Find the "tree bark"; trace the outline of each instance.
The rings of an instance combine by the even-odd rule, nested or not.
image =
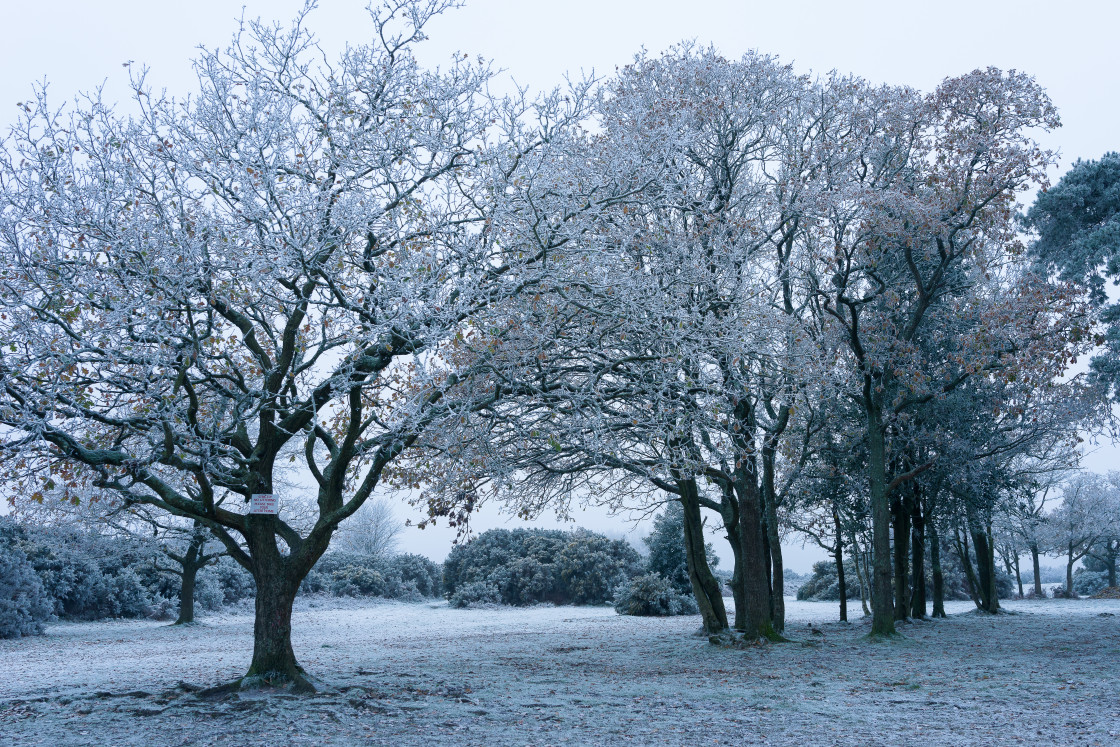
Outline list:
[[[1040,552],[1036,542],[1032,542],[1030,547],[1034,577],[1034,591],[1036,598],[1042,598],[1044,594],[1042,587],[1040,576]]]
[[[738,514],[738,506],[732,486],[725,483],[722,487],[722,497],[720,510],[727,538],[733,552],[733,573],[730,585],[734,604],[734,630],[742,630],[746,625],[746,612],[745,573],[742,543],[740,533]]]
[[[847,588],[843,558],[843,544],[841,524],[838,511],[833,507],[832,513],[836,535],[836,539],[834,547],[834,559],[836,564],[838,576],[838,586],[840,598],[840,622],[847,622],[848,618],[847,609]]]
[[[195,520],[186,551],[181,556],[165,548],[166,555],[178,564],[179,568],[176,572],[180,577],[179,614],[175,625],[191,623],[195,618],[195,595],[197,574],[214,556],[205,554],[205,544],[209,534],[207,529],[199,522]]]
[[[762,457],[763,470],[762,493],[764,508],[765,526],[770,562],[771,621],[775,631],[780,632],[784,631],[785,619],[784,592],[784,565],[778,521],[778,497],[775,483],[776,479],[776,452],[779,432],[775,434],[767,434],[763,444]],[[788,408],[784,408],[783,413],[788,412]],[[788,420],[788,415],[782,421]]]
[[[940,540],[935,523],[929,522],[929,539],[931,563],[931,569],[933,600],[933,606],[932,617],[937,618],[947,618],[944,603],[944,577],[941,562],[941,554]]]
[[[922,619],[927,616],[927,606],[925,570],[925,524],[920,496],[915,496],[911,504],[911,564],[912,586],[910,612],[912,617]]]
[[[766,525],[770,561],[771,620],[775,631],[780,632],[784,631],[785,616],[784,593],[784,561],[782,553],[780,537],[777,527],[777,517],[776,510],[771,517],[769,507]]]
[[[983,611],[994,614],[1000,610],[996,582],[996,568],[994,543],[990,531],[985,528],[973,529],[973,541],[977,564],[979,586],[980,607]]]
[[[252,571],[256,585],[253,657],[245,678],[238,685],[244,685],[246,680],[254,678],[267,685],[278,687],[292,686],[293,692],[314,692],[315,688],[308,680],[303,669],[297,662],[291,642],[291,621],[293,605],[299,584],[321,554],[326,545],[311,554],[287,555],[281,554],[274,530],[274,517],[266,515],[249,515],[247,540],[252,558]]]
[[[1073,566],[1077,562],[1071,545],[1067,554],[1066,581],[1064,592],[1064,597],[1068,599],[1072,599],[1076,597],[1073,587]]]
[[[855,539],[854,531],[851,546],[853,551],[852,556],[859,586],[860,597],[862,612],[865,617],[871,614],[868,604],[869,590],[865,572],[866,562],[861,566],[860,558],[862,551]]]
[[[281,567],[270,568],[258,562],[258,572],[255,576],[257,587],[254,628],[254,652],[247,676],[258,676],[267,684],[280,685],[292,682],[299,684],[305,681],[304,671],[297,662],[291,643],[291,617],[296,588],[284,577]]]
[[[718,634],[728,630],[728,621],[719,582],[712,572],[707,562],[700,509],[698,489],[694,478],[678,479],[684,518],[684,534],[687,566],[694,594],[701,611],[705,631],[711,635]]]
[[[909,571],[908,567],[909,541],[910,528],[909,523],[910,514],[908,501],[900,497],[891,502],[894,546],[894,617],[896,621],[908,619],[910,611],[909,606],[908,581]]]
[[[200,566],[190,563],[185,563],[182,567],[180,578],[179,614],[174,624],[179,625],[193,622],[195,617],[195,593],[197,573]]]
[[[1108,581],[1109,588],[1117,586],[1117,561],[1120,554],[1120,540],[1110,540],[1108,554],[1106,561],[1107,565]]]
[[[1013,563],[1018,592],[1018,599],[1024,599],[1024,589],[1021,576],[1020,559],[1018,555],[1015,555]]]
[[[765,546],[765,534],[759,488],[751,469],[751,460],[747,460],[747,464],[736,470],[735,488],[739,509],[740,540],[742,544],[746,614],[745,624],[741,629],[745,637],[774,639],[779,637],[773,625],[770,610],[771,601],[768,574],[770,558]]]
[[[891,521],[886,468],[886,442],[879,411],[876,406],[869,406],[867,412],[869,451],[869,467],[872,531],[872,579],[871,583],[872,603],[872,636],[895,636],[890,528]]]
[[[971,560],[968,533],[962,532],[958,526],[954,531],[956,548],[962,567],[965,572],[968,590],[970,597],[979,610],[983,608],[979,590],[980,584]]]

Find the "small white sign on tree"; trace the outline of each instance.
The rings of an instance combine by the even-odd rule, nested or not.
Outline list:
[[[249,514],[263,514],[274,515],[278,514],[278,497],[273,494],[252,494],[250,504]]]

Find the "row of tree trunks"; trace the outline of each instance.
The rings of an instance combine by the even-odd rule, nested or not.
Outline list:
[[[954,529],[954,546],[966,576],[967,590],[973,602],[979,608],[983,607],[979,598],[980,583],[970,559],[970,546],[968,533],[958,527]]]
[[[995,551],[990,528],[972,526],[967,529],[956,528],[955,533],[955,546],[965,572],[970,596],[979,610],[995,614],[999,611],[999,604],[996,583]],[[970,534],[972,541],[972,548],[969,542]],[[975,554],[975,567],[972,559]]]

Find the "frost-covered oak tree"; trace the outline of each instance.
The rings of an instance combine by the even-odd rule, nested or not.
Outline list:
[[[181,101],[151,93],[143,74],[133,77],[132,116],[119,116],[95,94],[80,98],[68,113],[50,108],[44,89],[28,102],[0,148],[0,459],[24,498],[95,492],[126,504],[145,504],[206,526],[256,579],[255,649],[247,674],[267,683],[313,688],[298,664],[290,640],[292,603],[299,583],[327,548],[336,526],[363,506],[389,465],[437,418],[497,396],[492,387],[470,384],[477,361],[454,354],[467,327],[500,343],[500,330],[486,317],[539,278],[541,261],[564,237],[563,187],[548,183],[549,154],[561,148],[584,100],[578,90],[531,103],[486,97],[487,67],[459,57],[438,73],[422,70],[412,55],[426,22],[453,3],[444,0],[392,0],[371,10],[370,43],[347,48],[336,60],[326,59],[304,26],[311,4],[288,26],[246,23],[225,51],[203,52],[195,64],[199,88]],[[307,524],[247,511],[252,494],[271,494],[280,464],[301,468],[312,486],[315,514]],[[572,199],[573,210],[585,209],[595,201]]]

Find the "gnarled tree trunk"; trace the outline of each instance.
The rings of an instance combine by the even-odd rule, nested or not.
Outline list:
[[[719,581],[712,572],[707,562],[700,509],[698,489],[694,477],[677,480],[683,511],[684,535],[687,567],[694,594],[700,609],[705,631],[712,635],[726,631],[729,627]]]

